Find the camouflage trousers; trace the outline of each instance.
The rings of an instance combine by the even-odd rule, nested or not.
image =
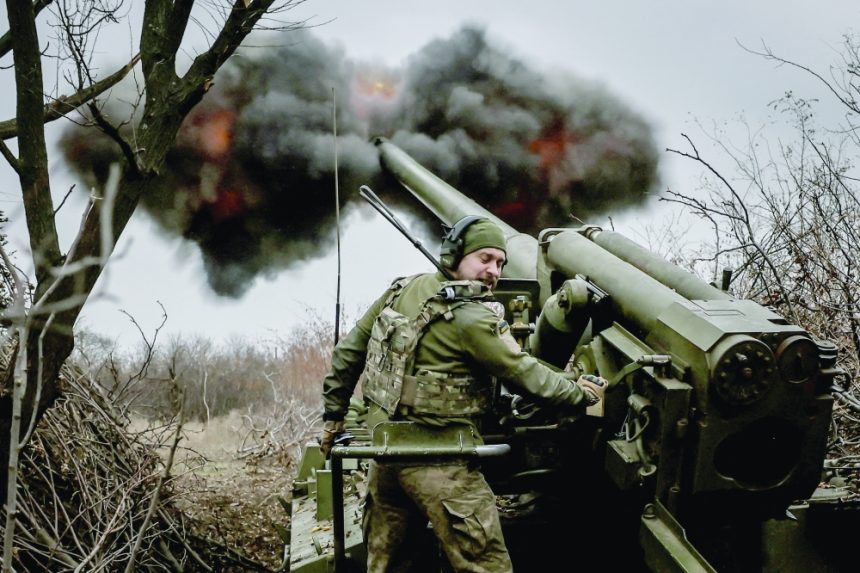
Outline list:
[[[426,530],[428,521],[455,572],[493,573],[512,572],[512,564],[505,545],[495,501],[495,496],[480,471],[463,464],[420,466],[371,462],[365,503],[364,532],[368,556],[368,573],[380,573],[416,571],[432,557],[420,551],[416,543]]]

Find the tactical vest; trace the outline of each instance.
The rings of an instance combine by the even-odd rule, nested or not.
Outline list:
[[[394,310],[392,305],[403,289],[416,277],[412,276],[395,282],[382,310],[374,322],[368,344],[366,365],[361,377],[363,394],[393,417],[399,406],[409,406],[414,413],[450,417],[479,415],[487,411],[491,401],[491,389],[487,381],[464,375],[453,375],[422,369],[413,374],[416,348],[427,327],[437,320],[453,320],[455,309],[469,302],[491,300],[491,294],[486,286],[476,281],[445,281],[437,294],[424,302],[416,318],[412,319]]]

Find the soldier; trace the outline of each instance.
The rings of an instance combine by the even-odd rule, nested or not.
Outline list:
[[[470,216],[458,221],[443,239],[441,262],[455,280],[450,282],[440,273],[422,274],[397,280],[369,309],[333,351],[331,371],[324,380],[324,428],[320,442],[327,458],[336,436],[344,430],[344,418],[351,396],[360,378],[370,420],[406,420],[437,427],[459,424],[471,426],[473,434],[479,437],[476,421],[490,407],[492,375],[516,386],[542,402],[561,407],[579,408],[599,402],[603,393],[602,379],[581,376],[575,383],[522,351],[508,331],[500,303],[492,302],[491,289],[496,285],[506,260],[506,240],[500,228],[487,218]],[[422,465],[371,461],[369,473],[364,521],[369,573],[413,570],[414,542],[429,522],[455,572],[512,572],[493,493],[478,468],[464,460]]]

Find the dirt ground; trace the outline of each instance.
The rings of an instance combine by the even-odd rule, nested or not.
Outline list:
[[[197,523],[196,532],[229,548],[242,556],[262,565],[265,569],[256,569],[250,562],[243,566],[237,565],[228,569],[219,567],[219,571],[279,570],[282,564],[284,545],[274,524],[289,525],[289,515],[278,498],[289,500],[292,481],[295,471],[294,452],[263,455],[249,455],[239,452],[242,440],[240,424],[236,417],[214,420],[205,428],[201,424],[188,426],[181,454],[176,466],[177,506]]]

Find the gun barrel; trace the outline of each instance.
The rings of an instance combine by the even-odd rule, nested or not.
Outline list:
[[[608,291],[619,313],[647,332],[652,330],[663,311],[676,302],[687,306],[690,302],[680,294],[588,239],[578,232],[573,230],[561,232],[551,237],[547,252],[547,261],[566,276],[584,275]]]
[[[392,175],[445,224],[452,225],[458,220],[468,215],[481,215],[495,222],[502,230],[506,237],[508,248],[504,276],[519,278],[536,278],[537,240],[529,235],[521,233],[426,169],[401,149],[383,138],[378,138],[374,141],[379,150],[382,165]]]
[[[619,234],[602,230],[598,227],[588,227],[582,232],[564,231],[553,236],[547,251],[547,262],[569,278],[581,273],[609,291],[620,313],[646,331],[652,330],[660,314],[673,303],[689,304],[689,300],[727,299],[731,297],[661,258]],[[505,277],[537,278],[538,240],[520,232],[432,173],[395,145],[382,138],[376,138],[382,166],[442,221],[450,226],[466,215],[481,215],[493,220],[505,233],[508,243],[508,261],[504,273]]]
[[[711,300],[732,299],[731,295],[706,283],[694,275],[674,265],[619,233],[603,230],[597,227],[591,227],[584,232],[586,237],[617,257],[632,265],[689,300]]]

